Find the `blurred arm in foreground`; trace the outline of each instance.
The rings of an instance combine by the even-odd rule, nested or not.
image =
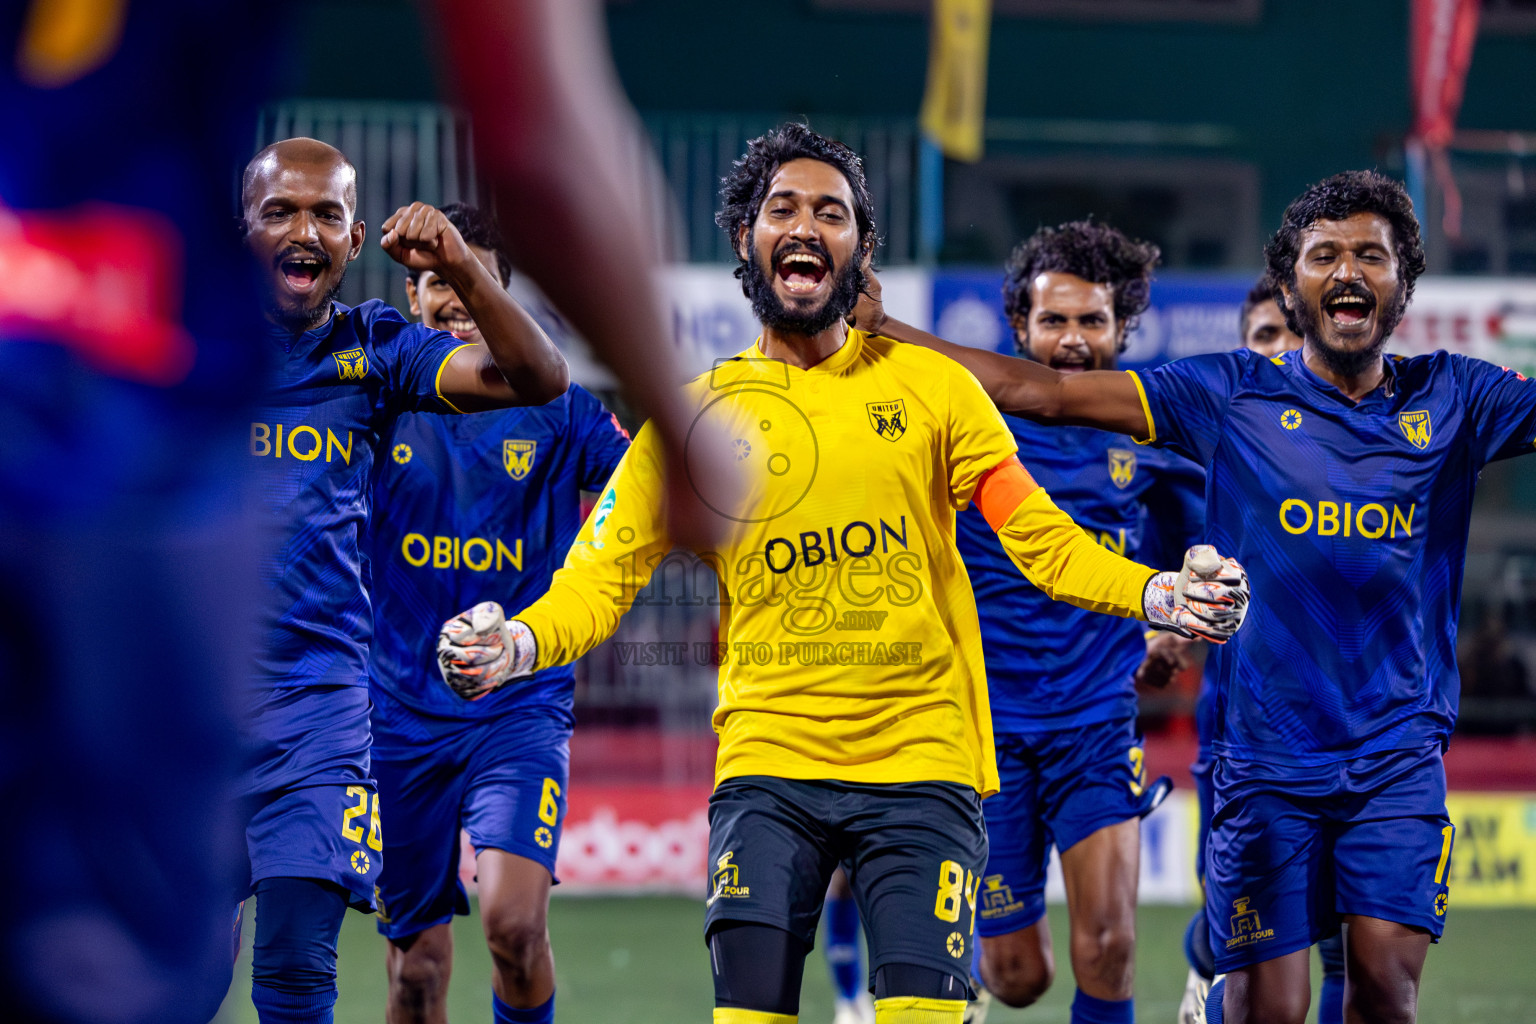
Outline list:
[[[478,158],[491,183],[501,228],[515,261],[585,337],[659,433],[666,465],[666,496],[670,536],[681,546],[708,547],[724,526],[688,484],[690,471],[704,479],[729,465],[704,438],[688,438],[692,420],[677,390],[686,377],[676,356],[656,278],[658,247],[648,238],[642,190],[621,141],[634,136],[633,116],[621,93],[604,38],[601,5],[589,0],[526,0],[513,4],[489,0],[435,0],[446,73],[475,125]]]

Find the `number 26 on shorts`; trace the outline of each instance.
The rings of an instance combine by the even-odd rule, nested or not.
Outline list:
[[[377,793],[372,794],[371,814],[369,809],[370,795],[367,789],[361,786],[349,786],[345,792],[348,799],[356,798],[357,802],[354,806],[344,809],[341,830],[343,837],[352,842],[361,844],[364,839],[364,829],[361,823],[354,824],[354,820],[368,815],[367,846],[377,852],[382,852],[382,840]]]

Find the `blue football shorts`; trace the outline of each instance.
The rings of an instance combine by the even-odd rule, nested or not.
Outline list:
[[[1385,752],[1317,767],[1296,767],[1217,757],[1213,769],[1215,805],[1207,857],[1206,912],[1218,972],[1226,972],[1301,950],[1338,931],[1341,915],[1354,914],[1384,919],[1427,931],[1436,942],[1443,931],[1454,830],[1446,811],[1446,783],[1440,748],[1435,747]]]
[[[496,849],[540,863],[553,877],[567,805],[570,725],[556,716],[531,711],[471,722],[434,722],[431,742],[402,743],[382,721],[372,764],[389,814],[385,848],[390,868],[378,884],[378,931],[392,939],[407,937],[470,911],[460,876],[460,827],[467,831],[475,850]]]
[[[1035,924],[1045,913],[1044,892],[1051,845],[1064,852],[1098,830],[1140,816],[1146,779],[1141,741],[1132,718],[1127,718],[1073,729],[1026,734],[1000,734],[995,738],[1001,791],[983,803],[991,853],[983,876],[977,932],[985,938],[1008,934]]]
[[[374,892],[383,859],[382,828],[379,797],[370,770],[370,704],[367,689],[358,685],[274,689],[260,702],[249,725],[255,761],[246,782],[247,839],[251,889],[263,878],[296,877],[329,881],[347,890],[351,907],[367,912],[374,911]]]

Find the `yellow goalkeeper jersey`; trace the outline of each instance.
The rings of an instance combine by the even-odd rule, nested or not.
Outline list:
[[[736,522],[718,551],[700,553],[718,574],[721,602],[719,704],[712,721],[720,739],[715,783],[744,774],[871,783],[942,781],[964,784],[987,796],[998,788],[979,626],[972,590],[955,542],[955,511],[966,506],[982,476],[1015,454],[1015,441],[978,383],[962,366],[937,353],[851,330],[839,351],[807,370],[767,358],[757,345],[690,383],[686,393],[714,430],[723,430],[746,475],[749,494],[727,508],[708,480],[693,480],[702,497]],[[621,462],[545,596],[517,615],[537,638],[539,668],[571,662],[608,637],[671,546],[664,532],[662,457],[656,433],[647,425]],[[1036,491],[1000,531],[1005,547],[1046,592],[1120,615],[1139,614],[1142,589],[1152,571],[1106,552]]]

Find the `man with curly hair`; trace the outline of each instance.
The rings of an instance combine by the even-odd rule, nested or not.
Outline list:
[[[1455,638],[1472,495],[1483,465],[1536,450],[1536,384],[1509,369],[1445,352],[1410,358],[1383,355],[1425,266],[1417,219],[1400,183],[1363,170],[1336,175],[1309,188],[1290,205],[1265,254],[1289,327],[1304,339],[1302,349],[1268,359],[1246,350],[1179,360],[1148,372],[1075,374],[950,345],[899,324],[879,325],[877,310],[859,319],[889,336],[927,341],[971,367],[1000,408],[1043,422],[1091,424],[1182,452],[1208,467],[1207,518],[1211,543],[1234,552],[1253,573],[1254,620],[1220,656],[1213,772],[1215,810],[1207,859],[1207,918],[1217,971],[1229,972],[1207,1003],[1208,1020],[1302,1024],[1310,998],[1308,946],[1343,927],[1346,1019],[1368,1022],[1412,1021],[1426,949],[1443,931],[1454,829],[1446,814],[1442,753],[1453,727],[1459,694]]]
[[[1051,847],[1058,849],[1068,897],[1071,963],[1077,987],[1072,1014],[1074,1024],[1119,1024],[1133,1019],[1134,944],[1141,819],[1167,792],[1166,779],[1148,786],[1136,724],[1135,678],[1147,648],[1137,624],[1055,602],[1017,573],[982,516],[970,509],[957,518],[959,545],[978,601],[1001,792],[984,804],[990,850],[978,911],[979,975],[992,995],[1011,1006],[1027,1006],[1041,997],[1053,981],[1054,963],[1044,892]],[[1042,228],[1015,249],[1005,269],[1004,300],[1019,356],[1068,374],[1114,369],[1140,314],[1146,309],[1158,248],[1091,219]],[[1203,475],[1193,462],[1161,451],[1140,451],[1128,438],[1089,427],[1049,428],[1007,415],[1004,419],[1031,473],[1101,546],[1134,557],[1159,529],[1178,551],[1197,543],[1203,522]],[[1151,681],[1164,686],[1172,676],[1164,671]]]
[[[1018,462],[1014,440],[973,377],[951,360],[845,326],[877,238],[860,159],[840,144],[792,123],[756,139],[724,183],[720,223],[739,254],[739,277],[764,327],[758,342],[689,385],[689,399],[725,426],[746,477],[748,503],[728,508],[735,526],[719,550],[703,553],[719,575],[721,602],[720,747],[710,813],[710,886],[705,923],[716,995],[715,1024],[792,1024],[797,1018],[802,975],[831,873],[843,863],[866,927],[878,1024],[958,1024],[965,1008],[977,896],[987,851],[980,799],[999,789],[975,604],[955,539],[955,511],[975,502],[1018,569],[1055,598],[1221,640],[1236,629],[1247,597],[1239,566],[1228,561],[1200,576],[1155,573],[1099,545],[1056,507]],[[446,681],[471,700],[536,669],[569,662],[606,638],[672,544],[659,511],[661,450],[649,425],[638,434],[547,593],[507,622],[499,605],[487,602],[445,624],[439,650]],[[709,479],[696,479],[708,503],[726,509]]]

